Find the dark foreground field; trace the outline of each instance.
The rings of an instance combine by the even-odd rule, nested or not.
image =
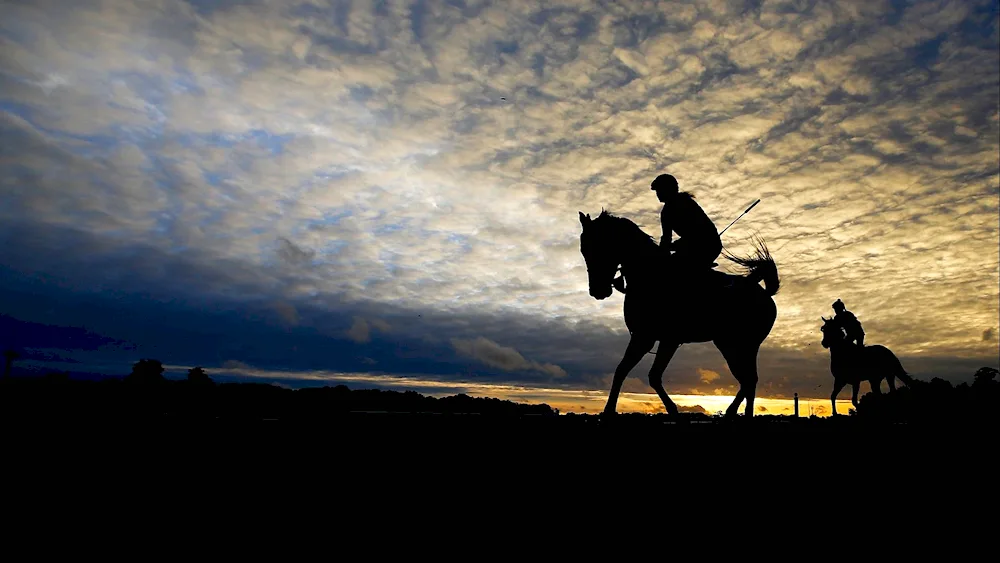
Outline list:
[[[637,516],[652,509],[663,518],[685,517],[692,510],[765,514],[817,511],[837,519],[856,511],[905,519],[947,514],[965,516],[982,511],[996,496],[996,487],[982,488],[993,477],[994,437],[990,428],[863,424],[856,420],[754,418],[750,421],[669,423],[664,417],[621,415],[608,422],[593,416],[508,416],[352,413],[324,420],[89,418],[60,421],[1,417],[4,509],[43,521],[55,514],[74,514],[80,521],[95,518],[95,510],[162,527],[213,526],[242,521],[255,526],[292,517],[321,519],[340,530],[345,523],[383,529],[387,519],[406,514],[420,516],[405,526],[434,526],[440,517],[460,520],[473,513],[516,522],[526,516],[559,525],[566,512],[583,515],[598,510],[631,511]]]
[[[953,387],[945,381],[919,382],[891,394],[862,396],[856,415],[822,419],[766,416],[728,420],[692,413],[673,419],[664,415],[620,414],[610,418],[575,414],[559,415],[547,405],[524,405],[498,399],[466,396],[429,397],[410,391],[352,390],[344,386],[291,389],[259,383],[216,383],[195,368],[184,381],[165,380],[158,362],[142,359],[125,379],[75,380],[64,374],[0,380],[0,437],[5,470],[29,477],[78,478],[85,473],[120,481],[234,483],[280,482],[284,487],[330,483],[421,487],[428,481],[491,483],[525,482],[559,487],[570,483],[657,482],[661,479],[701,484],[693,489],[676,489],[672,494],[689,494],[711,486],[765,481],[826,496],[839,489],[868,490],[911,482],[920,489],[928,484],[957,486],[993,467],[1000,388],[994,370],[977,375],[973,384]]]
[[[389,472],[406,478],[421,472],[441,474],[461,473],[460,467],[479,475],[503,474],[507,467],[512,478],[529,469],[557,468],[575,475],[609,468],[642,467],[658,472],[701,470],[731,472],[743,464],[750,471],[795,468],[818,479],[864,479],[881,464],[888,464],[892,480],[927,474],[931,466],[970,467],[993,457],[994,429],[968,425],[868,423],[846,415],[835,419],[760,417],[730,421],[700,418],[673,420],[663,416],[619,415],[609,420],[594,416],[491,416],[455,414],[349,413],[322,420],[282,419],[84,418],[56,420],[1,417],[5,458],[20,460],[14,466],[59,467],[62,471],[89,470],[125,471],[134,475],[138,466],[153,472],[185,467],[186,472],[240,465],[240,478],[274,466],[303,466],[328,478]]]

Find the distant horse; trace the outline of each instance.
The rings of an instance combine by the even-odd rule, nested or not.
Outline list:
[[[604,414],[614,414],[623,381],[656,342],[660,342],[649,375],[649,384],[657,393],[669,414],[676,415],[678,410],[663,388],[662,375],[680,344],[712,341],[720,351],[740,385],[739,391],[726,412],[727,417],[736,416],[739,405],[746,398],[746,416],[752,416],[757,382],[757,356],[761,343],[767,338],[776,318],[776,307],[772,297],[778,291],[779,281],[776,265],[762,241],[756,247],[756,256],[740,259],[726,254],[726,258],[748,269],[747,276],[736,276],[706,269],[705,279],[693,284],[672,278],[665,265],[663,250],[632,221],[603,212],[594,220],[580,212],[582,226],[581,250],[587,265],[591,296],[601,301],[613,293],[613,279],[619,268],[627,284],[623,315],[631,337],[623,357],[616,370]],[[763,279],[765,288],[758,285]]]
[[[834,387],[831,396],[833,415],[837,415],[836,400],[839,393],[849,382],[852,386],[852,404],[857,408],[859,388],[862,381],[868,381],[874,394],[881,394],[880,386],[882,379],[886,379],[891,392],[895,390],[895,378],[899,378],[909,386],[913,381],[904,369],[896,356],[886,347],[879,345],[866,345],[862,347],[848,341],[844,330],[834,323],[832,319],[821,318],[824,324],[821,330],[823,334],[822,346],[831,350],[831,371],[834,376]]]

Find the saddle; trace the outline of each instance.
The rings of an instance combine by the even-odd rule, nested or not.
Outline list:
[[[737,282],[744,278],[712,269],[719,265],[713,262],[709,268],[697,270],[694,276],[668,276],[662,283],[666,291],[653,291],[660,295],[685,295],[689,298],[696,299],[710,296],[721,290],[731,290],[737,288]],[[622,293],[627,293],[627,288],[616,283],[615,287]],[[614,281],[619,282],[622,278],[618,278]],[[689,271],[685,273],[691,274],[693,272]],[[647,291],[652,288],[646,287]]]
[[[707,301],[716,301],[719,297],[738,288],[738,282],[743,278],[712,269],[707,269],[694,272],[687,272],[689,276],[675,276],[665,281],[666,289],[664,296],[673,303],[672,308],[700,310],[706,309],[708,305]]]

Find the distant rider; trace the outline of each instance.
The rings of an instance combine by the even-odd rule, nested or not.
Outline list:
[[[860,322],[852,312],[848,311],[842,301],[839,298],[832,306],[836,313],[834,320],[837,325],[845,331],[848,343],[856,341],[859,347],[863,347],[865,334],[863,330]]]

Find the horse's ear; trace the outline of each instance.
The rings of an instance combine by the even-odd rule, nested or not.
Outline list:
[[[821,316],[821,318],[825,324],[827,321],[827,319],[825,317]]]
[[[581,212],[579,212],[579,215],[580,221],[583,226],[587,226],[587,225],[591,220],[589,214],[585,215]]]

